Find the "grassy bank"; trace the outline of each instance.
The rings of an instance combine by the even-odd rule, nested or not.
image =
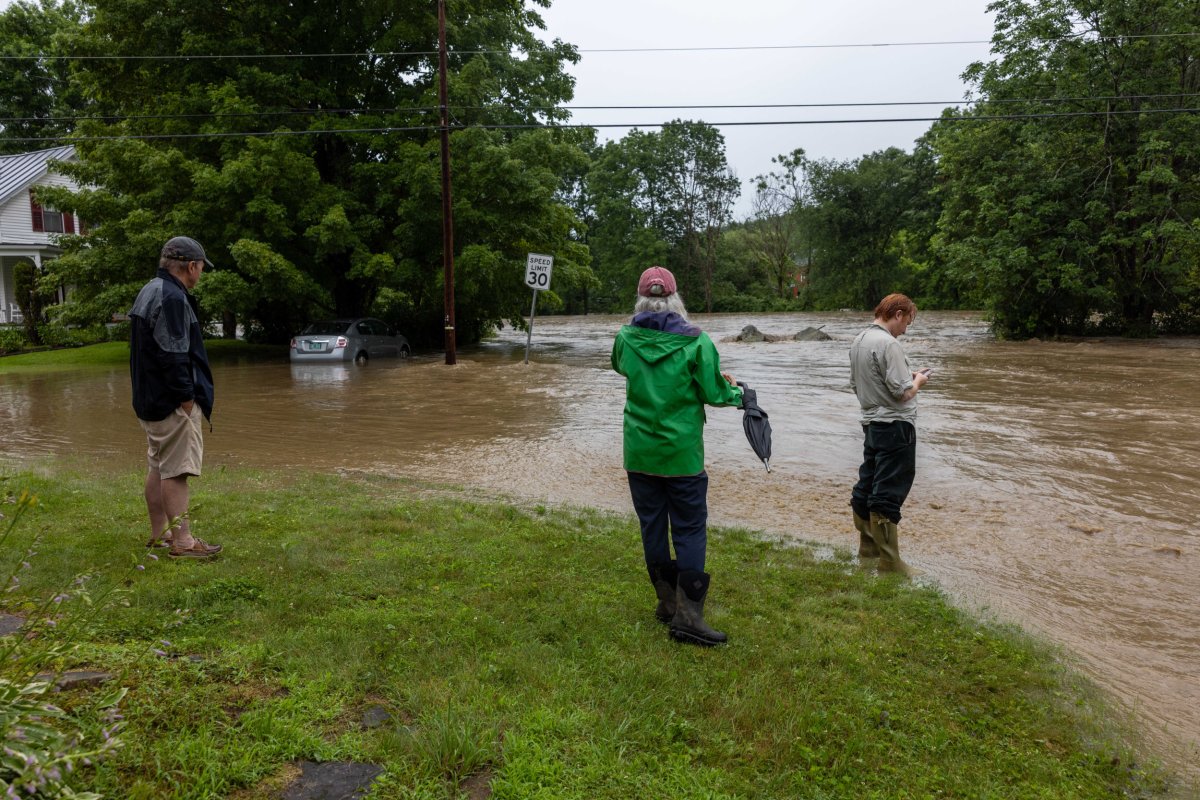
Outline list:
[[[54,369],[73,366],[108,366],[128,364],[129,356],[128,342],[107,342],[88,346],[35,352],[0,357],[0,375],[9,371],[43,369]],[[204,341],[211,360],[215,363],[244,360],[280,360],[287,357],[286,346],[253,344],[238,340],[213,339]]]
[[[127,687],[125,746],[86,779],[114,798],[276,797],[295,760],[351,759],[385,766],[371,798],[485,797],[508,798],[1091,798],[1159,796],[1167,784],[1135,764],[1089,691],[1046,652],[1017,633],[971,621],[933,591],[862,573],[848,557],[824,559],[732,529],[711,532],[708,618],[731,635],[731,645],[712,651],[676,645],[653,618],[653,601],[633,520],[591,511],[512,507],[379,477],[216,471],[193,484],[196,532],[227,547],[216,563],[144,561],[140,475],[11,474],[0,481],[0,495],[31,487],[43,503],[1,553],[11,562],[35,532],[43,532],[33,570],[18,593],[3,595],[9,610],[89,569],[108,582],[130,581],[125,601],[99,613],[76,665],[112,670]],[[374,706],[387,710],[389,722],[367,728],[362,714]]]

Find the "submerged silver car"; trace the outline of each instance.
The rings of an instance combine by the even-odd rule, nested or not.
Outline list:
[[[411,348],[407,340],[382,321],[374,318],[355,318],[313,322],[290,341],[290,361],[295,362],[333,362],[354,361],[361,364],[372,358],[392,357],[407,358],[411,355]]]

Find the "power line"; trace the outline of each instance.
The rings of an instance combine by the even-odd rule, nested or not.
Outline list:
[[[316,59],[339,58],[410,56],[436,56],[438,51],[364,51],[357,52],[322,53],[228,54],[175,54],[153,55],[70,55],[41,53],[28,55],[0,55],[0,60],[50,60],[73,61],[160,61],[183,60],[248,60],[312,58]],[[488,50],[460,50],[455,53],[477,54],[491,54],[510,53],[510,51]]]
[[[314,58],[318,59],[335,58],[437,56],[438,51],[357,51],[331,53],[219,54],[115,55],[64,55],[58,54],[0,55],[0,60],[65,60],[88,61],[119,60],[137,61],[160,60],[250,60]],[[607,48],[577,48],[577,52],[605,54],[742,51],[908,47],[978,45],[991,44],[991,39],[962,40],[812,44],[655,47]],[[1092,42],[1198,37],[1200,31],[1152,34],[1136,34],[1117,36],[1099,36],[1088,38],[1081,36],[1034,38],[1034,41],[1051,42],[1085,41]],[[454,55],[512,55],[514,50],[482,49],[454,49]]]
[[[632,53],[742,51],[760,51],[783,50],[871,48],[970,45],[990,44],[990,40],[948,40],[946,41],[932,41],[820,44],[780,45],[713,46],[643,48],[609,48],[579,49],[580,53]]]
[[[970,45],[991,44],[993,40],[961,40],[898,42],[778,45],[718,46],[642,48],[614,48],[578,49],[582,53],[630,53],[653,52],[702,52],[713,51],[829,49],[936,46]],[[1049,42],[1068,41],[1110,41],[1200,36],[1200,30],[1191,32],[1113,36],[1100,36],[1087,39],[1080,36],[1060,37],[1034,37],[1033,41]]]
[[[937,105],[941,106],[972,105],[983,103],[1056,103],[1098,101],[1117,101],[1200,97],[1200,93],[1174,93],[1168,94],[1130,95],[1124,96],[1113,95],[1081,97],[1016,98],[996,99],[982,98],[974,100],[967,99],[916,101],[880,101],[825,103],[730,104],[590,106],[578,105],[566,105],[557,107],[568,110],[673,110],[696,109],[754,109],[777,108],[833,108]],[[524,110],[538,110],[556,107],[526,106]],[[472,109],[485,107],[466,107]]]
[[[972,115],[953,117],[917,117],[893,118],[748,121],[703,122],[713,127],[776,126],[934,122],[975,122],[1118,116],[1152,114],[1200,113],[1200,108],[1157,108],[1140,110],[1123,110],[1099,112],[1055,112],[1001,115]],[[330,134],[381,134],[411,132],[435,133],[441,130],[441,126],[400,126],[396,127],[353,128],[316,130],[220,132],[165,134],[124,134],[71,137],[5,137],[5,141],[34,142],[62,142],[71,143],[93,141],[220,138],[240,137],[251,138],[289,137]],[[526,123],[465,125],[449,125],[449,129],[455,131],[474,129],[501,130],[562,130],[598,128],[661,128],[670,123],[655,122],[651,123],[579,123],[537,124]]]
[[[718,109],[722,110],[880,107],[936,105],[945,106],[992,104],[1056,104],[1080,102],[1099,102],[1198,98],[1200,93],[1174,93],[1168,94],[1086,96],[1057,98],[1014,98],[930,101],[883,101],[828,103],[720,104],[656,105],[581,105],[504,107],[500,106],[450,106],[451,112],[474,111],[492,111],[531,112],[559,110],[661,110]],[[0,123],[25,122],[131,121],[148,120],[242,118],[246,117],[350,115],[372,116],[403,113],[423,114],[437,112],[439,107],[395,107],[381,108],[280,109],[249,112],[223,112],[129,115],[110,114],[49,117],[0,117]]]
[[[39,122],[122,121],[186,119],[210,119],[277,116],[286,116],[307,115],[316,116],[350,114],[371,115],[390,113],[429,113],[439,111],[438,107],[392,108],[371,109],[359,108],[315,109],[292,109],[266,110],[251,112],[203,112],[197,113],[132,115],[106,114],[51,117],[0,117],[0,123],[15,122]]]

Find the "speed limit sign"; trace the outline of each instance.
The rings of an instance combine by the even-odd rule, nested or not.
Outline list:
[[[553,264],[553,255],[529,253],[527,259],[527,265],[525,281],[526,285],[536,290],[544,290],[549,289]]]

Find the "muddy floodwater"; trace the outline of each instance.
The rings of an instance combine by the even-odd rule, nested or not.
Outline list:
[[[1148,738],[1173,766],[1200,763],[1200,340],[996,343],[977,315],[923,311],[902,341],[916,365],[935,368],[933,380],[920,395],[918,473],[900,532],[907,559],[961,603],[1044,635],[1076,655],[1082,668],[1137,716]],[[631,511],[620,455],[624,381],[609,368],[610,343],[624,316],[537,318],[530,364],[524,364],[525,333],[507,329],[482,347],[459,350],[459,364],[446,368],[440,354],[404,362],[322,366],[279,363],[217,366],[217,410],[207,436],[206,470],[224,464],[312,470],[364,470],[463,485],[521,498]],[[745,443],[736,409],[710,409],[706,437],[711,521],[848,548],[856,540],[847,503],[861,453],[856,400],[847,387],[848,345],[869,314],[696,315],[718,344],[724,368],[756,388],[774,427],[773,473],[767,474]],[[145,446],[130,407],[127,370],[90,368],[49,373],[0,375],[0,464],[11,467],[58,458],[85,459],[100,469],[132,470],[141,465]],[[816,325],[835,338],[825,342],[722,343],[750,322],[766,333],[787,334]],[[725,624],[736,637],[736,608]]]

